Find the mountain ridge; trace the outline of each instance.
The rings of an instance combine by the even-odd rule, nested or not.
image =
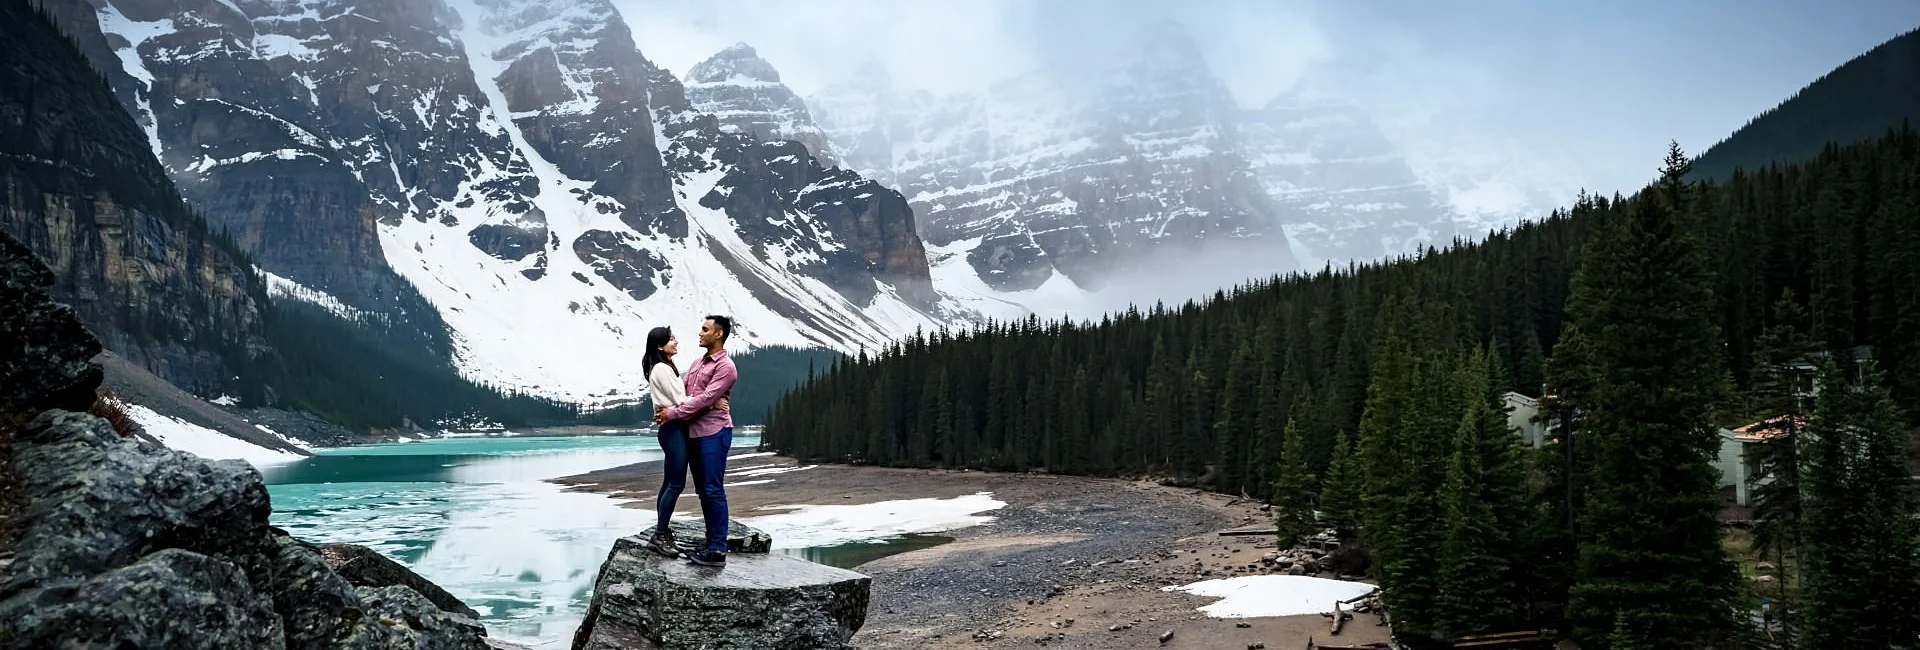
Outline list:
[[[689,336],[702,315],[729,312],[741,323],[735,346],[821,346],[847,353],[880,345],[896,334],[972,321],[969,308],[938,293],[907,203],[898,193],[820,161],[802,147],[758,142],[694,106],[687,86],[643,57],[615,6],[605,0],[454,0],[362,7],[334,0],[215,0],[179,5],[153,0],[92,0],[93,13],[68,8],[63,18],[100,32],[124,99],[192,203],[229,227],[288,296],[328,296],[355,313],[398,317],[440,334],[446,356],[469,380],[597,408],[627,404],[640,397],[637,361],[645,326],[672,324]],[[385,277],[390,289],[416,288],[429,314],[403,314],[357,277]]]

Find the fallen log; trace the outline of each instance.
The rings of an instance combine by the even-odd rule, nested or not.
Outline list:
[[[1267,535],[1278,535],[1277,528],[1267,527],[1269,528],[1227,530],[1218,532],[1218,536],[1244,536]]]
[[[1351,616],[1342,610],[1340,601],[1335,601],[1333,616],[1330,635],[1334,637],[1338,635],[1345,619]]]

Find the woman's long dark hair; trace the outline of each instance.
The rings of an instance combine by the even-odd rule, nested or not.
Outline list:
[[[675,376],[679,375],[677,367],[672,358],[661,350],[662,346],[666,345],[671,337],[670,328],[664,326],[652,328],[649,333],[646,340],[646,349],[643,359],[643,374],[650,378],[652,368],[658,363],[665,363],[674,370]]]

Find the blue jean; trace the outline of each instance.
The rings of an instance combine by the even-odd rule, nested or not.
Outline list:
[[[658,443],[664,454],[664,473],[661,487],[657,496],[656,507],[658,512],[657,531],[667,531],[671,515],[676,508],[678,498],[684,489],[689,465],[687,445],[687,425],[683,422],[668,422],[659,426],[657,435]]]
[[[727,551],[728,512],[724,488],[727,455],[730,451],[733,431],[731,427],[727,427],[710,436],[685,438],[691,450],[687,457],[695,480],[696,491],[700,500],[706,531],[706,548],[717,551]]]

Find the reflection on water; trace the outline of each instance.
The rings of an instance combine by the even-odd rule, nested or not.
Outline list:
[[[661,455],[652,436],[591,436],[452,439],[329,450],[295,463],[263,469],[274,507],[271,523],[313,543],[360,543],[397,560],[456,595],[479,612],[491,636],[540,648],[566,648],[590,598],[593,579],[613,540],[653,525],[651,508],[620,508],[623,499],[569,491],[542,480],[657,459]],[[945,543],[949,537],[909,535],[890,541],[780,551],[846,569],[887,555]],[[746,453],[758,444],[756,437],[736,438],[736,453]]]

